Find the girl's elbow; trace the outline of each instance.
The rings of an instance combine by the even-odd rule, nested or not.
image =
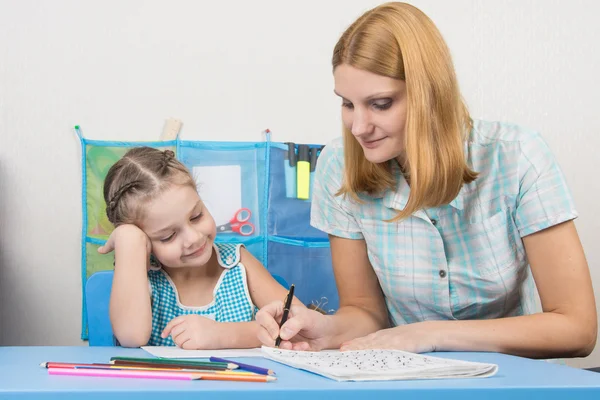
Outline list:
[[[576,357],[586,357],[590,355],[593,351],[596,345],[598,332],[596,323],[595,325],[586,329],[582,332],[580,342],[579,340],[580,345],[578,349]]]
[[[121,335],[115,334],[115,338],[116,337],[121,347],[134,348],[138,348],[147,345],[151,335],[147,335],[141,332],[138,333],[134,333],[122,334]]]
[[[142,327],[138,326],[137,329],[130,324],[122,325],[112,323],[114,335],[122,347],[126,347],[135,348],[147,345],[150,339],[151,335],[151,325]]]
[[[598,333],[597,318],[592,318],[581,322],[576,326],[574,334],[571,338],[571,343],[573,343],[573,357],[586,357],[590,355],[594,349],[596,345]]]

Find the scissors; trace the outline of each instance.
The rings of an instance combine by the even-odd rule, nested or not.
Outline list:
[[[236,212],[231,220],[227,223],[216,227],[218,233],[221,232],[234,232],[239,234],[243,236],[248,236],[253,234],[255,229],[254,225],[248,221],[249,221],[252,215],[251,211],[247,208],[241,208]]]

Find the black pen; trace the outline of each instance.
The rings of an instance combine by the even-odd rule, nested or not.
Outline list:
[[[295,286],[292,284],[289,289],[289,291],[284,302],[284,308],[282,318],[279,326],[281,329],[281,327],[286,321],[287,320],[293,297],[294,291]],[[279,346],[281,342],[281,338],[278,334],[278,336],[275,342],[275,347],[279,347]]]

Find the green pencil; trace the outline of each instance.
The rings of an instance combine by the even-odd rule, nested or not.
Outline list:
[[[201,361],[197,361],[177,359],[161,358],[150,358],[128,357],[123,357],[117,356],[115,357],[111,357],[110,361],[114,364],[115,361],[132,362],[152,364],[170,365],[189,366],[203,366],[220,368],[227,369],[237,369],[239,365],[232,363],[219,362]]]

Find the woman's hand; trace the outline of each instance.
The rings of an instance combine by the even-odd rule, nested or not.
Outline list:
[[[369,335],[342,343],[340,350],[344,351],[351,350],[378,349],[389,349],[400,350],[415,353],[419,353],[432,352],[436,351],[437,336],[439,335],[440,329],[435,320],[430,322],[421,322],[380,330]]]
[[[256,320],[260,325],[260,329],[258,334],[258,338],[263,345],[273,347],[279,334],[282,340],[279,347],[284,349],[293,350],[320,350],[326,347],[329,318],[321,313],[309,309],[302,305],[292,304],[289,311],[288,318],[280,330],[279,326],[283,313],[284,306],[282,301],[274,301],[259,310],[256,315]]]
[[[170,335],[177,346],[183,349],[215,349],[224,348],[221,344],[222,339],[228,335],[219,328],[224,325],[226,325],[200,315],[192,314],[175,317],[168,323],[161,334],[164,339]]]

